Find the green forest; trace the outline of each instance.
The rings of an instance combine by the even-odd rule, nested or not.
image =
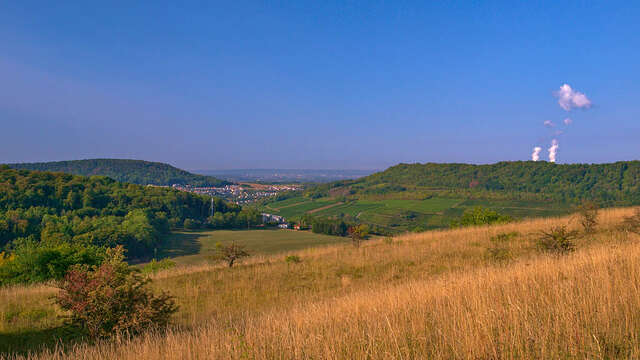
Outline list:
[[[70,265],[79,263],[92,264],[100,263],[105,249],[121,245],[125,247],[129,259],[149,259],[171,229],[184,227],[193,229],[208,226],[218,228],[246,227],[257,223],[261,218],[257,211],[248,209],[243,210],[238,206],[217,198],[213,200],[214,216],[210,218],[212,198],[167,188],[146,186],[118,182],[110,178],[102,176],[87,177],[67,174],[12,169],[5,165],[0,167],[0,283],[41,281],[62,276]]]
[[[96,175],[109,177],[117,181],[145,185],[149,184],[163,186],[169,186],[175,184],[197,186],[223,186],[231,183],[213,177],[193,174],[164,163],[122,159],[91,159],[87,160],[80,160],[49,162],[9,164],[10,168],[42,171],[61,172],[77,175],[90,176]]]

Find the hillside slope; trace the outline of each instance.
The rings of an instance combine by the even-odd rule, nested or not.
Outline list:
[[[169,186],[175,184],[199,186],[222,186],[231,183],[213,177],[193,174],[164,163],[124,159],[89,159],[87,160],[79,160],[33,163],[23,163],[9,164],[10,168],[42,171],[61,172],[77,175],[90,176],[97,175],[109,177],[117,181],[144,185],[153,184],[151,185]]]
[[[86,343],[65,347],[54,337],[31,335],[53,331],[63,322],[55,317],[60,312],[49,299],[56,289],[42,285],[0,289],[0,323],[0,329],[9,341],[0,345],[0,351],[34,350],[37,359],[236,359],[561,359],[569,358],[628,359],[640,357],[640,236],[620,228],[621,223],[635,210],[626,208],[601,211],[596,232],[575,240],[576,252],[563,255],[541,251],[538,245],[540,231],[565,225],[570,230],[583,231],[574,215],[562,218],[539,219],[505,225],[421,233],[367,242],[357,249],[347,244],[293,252],[302,260],[295,264],[286,261],[284,254],[252,258],[232,269],[214,264],[175,268],[157,274],[153,277],[156,290],[168,290],[177,297],[180,311],[174,319],[178,327],[129,340],[114,342]],[[16,317],[12,314],[34,314],[44,315]]]
[[[395,233],[447,227],[466,211],[480,205],[518,219],[536,217],[556,216],[568,213],[584,200],[592,200],[604,207],[640,205],[640,160],[605,164],[558,164],[526,161],[528,162],[504,162],[487,165],[455,164],[400,164],[383,171],[356,180],[340,181],[308,187],[303,193],[291,194],[266,200],[263,205],[264,211],[280,215],[294,221],[306,216],[341,219],[349,223],[367,223],[379,233]]]
[[[400,164],[378,173],[357,180],[347,185],[353,193],[361,195],[373,195],[391,192],[402,192],[414,190],[428,190],[467,191],[481,196],[483,192],[487,197],[496,196],[513,199],[532,198],[540,200],[548,200],[573,202],[577,200],[590,199],[605,204],[627,205],[640,203],[640,161],[628,161],[604,164],[556,164],[547,162],[519,161],[517,162],[503,162],[487,165],[427,163],[423,164]],[[340,183],[334,183],[339,187],[344,185]]]

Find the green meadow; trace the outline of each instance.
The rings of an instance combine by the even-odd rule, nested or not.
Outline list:
[[[167,239],[163,248],[158,249],[158,258],[170,258],[179,265],[187,265],[211,262],[217,243],[228,244],[232,242],[242,245],[253,255],[265,255],[305,249],[306,248],[346,242],[345,238],[312,233],[307,231],[301,231],[278,229],[261,229],[259,230],[218,230],[196,231],[182,231],[171,234]]]

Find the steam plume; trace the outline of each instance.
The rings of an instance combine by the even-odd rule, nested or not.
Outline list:
[[[569,111],[573,108],[589,108],[592,104],[585,94],[574,90],[567,84],[563,84],[558,91],[554,92],[554,96],[558,98],[558,103],[564,110]]]
[[[555,139],[553,139],[551,143],[551,147],[548,149],[549,153],[549,162],[555,163],[556,162],[556,158],[557,152],[559,145],[557,140]]]
[[[541,147],[535,146],[532,155],[532,160],[534,161],[538,161],[540,157],[539,156],[540,153],[542,149]]]

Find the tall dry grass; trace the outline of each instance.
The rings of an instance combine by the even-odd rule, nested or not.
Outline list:
[[[640,358],[640,246],[635,237],[618,231],[617,226],[632,209],[616,209],[601,212],[599,232],[580,240],[578,253],[563,257],[541,254],[534,249],[537,231],[562,224],[579,227],[573,217],[534,220],[500,226],[414,234],[396,238],[392,244],[373,242],[359,249],[341,246],[296,252],[303,260],[302,264],[286,265],[281,256],[257,259],[236,269],[199,267],[171,270],[157,276],[155,285],[174,292],[183,306],[176,328],[129,341],[83,345],[35,353],[32,358],[135,359],[285,359],[458,358],[462,359],[597,358]],[[494,262],[485,254],[493,235],[516,231],[518,236],[507,244],[515,260],[507,264]],[[10,296],[0,292],[0,300]],[[29,292],[29,287],[15,290]]]

